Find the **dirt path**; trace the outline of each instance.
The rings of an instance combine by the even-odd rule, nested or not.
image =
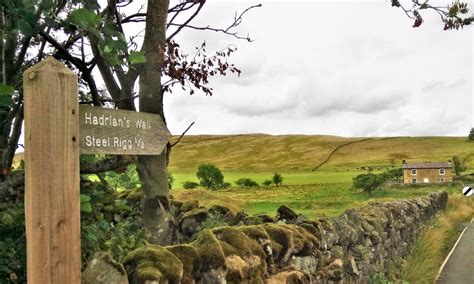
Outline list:
[[[449,255],[441,273],[436,283],[439,284],[470,284],[474,283],[474,222],[471,222],[464,231],[459,241],[450,255]]]

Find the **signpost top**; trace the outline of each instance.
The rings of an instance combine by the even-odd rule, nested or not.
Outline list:
[[[159,155],[171,138],[171,134],[159,115],[153,114],[130,111],[110,109],[88,106],[80,106],[80,114],[79,119],[80,123],[80,143],[81,153],[86,154],[113,154],[136,155]]]

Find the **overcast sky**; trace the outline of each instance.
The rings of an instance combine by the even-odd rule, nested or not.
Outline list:
[[[297,1],[208,1],[193,24],[225,27],[232,21],[235,11],[240,11],[253,4],[263,3],[263,7],[253,10],[246,15],[238,30],[243,35],[249,33],[254,42],[250,43],[212,32],[183,31],[176,40],[189,51],[205,40],[209,51],[219,50],[232,43],[239,49],[230,59],[243,71],[240,77],[232,75],[211,78],[214,96],[192,95],[176,92],[165,96],[165,109],[169,128],[175,134],[182,132],[192,121],[196,122],[189,134],[226,134],[249,133],[288,134],[326,134],[346,136],[385,136],[466,135],[473,124],[473,29],[469,27],[459,31],[443,31],[443,25],[437,15],[426,16],[424,25],[417,29],[411,28],[412,22],[400,9],[392,8],[389,1]]]

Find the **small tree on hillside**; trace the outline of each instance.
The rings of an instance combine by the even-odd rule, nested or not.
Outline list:
[[[223,187],[224,181],[224,177],[222,173],[219,168],[212,164],[203,164],[198,167],[198,170],[196,174],[200,181],[200,185],[208,189],[219,189]]]
[[[469,140],[474,141],[474,128],[471,128],[470,132],[468,136]]]
[[[466,162],[467,162],[467,158],[465,158],[461,160],[458,156],[455,156],[451,159],[453,159],[453,163],[454,165],[453,169],[454,173],[458,176],[467,169]]]
[[[371,173],[366,173],[368,174],[361,174],[353,178],[353,188],[356,189],[361,189],[365,192],[370,196],[371,196],[372,192],[373,191],[381,186],[385,181],[384,175],[382,174],[379,175]]]
[[[277,186],[280,186],[282,184],[283,178],[281,175],[282,174],[276,173],[275,173],[272,179],[273,183]]]

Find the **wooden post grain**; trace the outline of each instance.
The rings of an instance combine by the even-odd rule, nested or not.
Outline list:
[[[27,263],[28,283],[32,284],[37,283],[80,283],[80,270],[81,266],[80,249],[80,210],[79,167],[79,135],[77,85],[77,76],[65,66],[50,56],[49,58],[26,70],[23,75],[25,108],[25,174],[26,180],[25,207],[27,246]]]

